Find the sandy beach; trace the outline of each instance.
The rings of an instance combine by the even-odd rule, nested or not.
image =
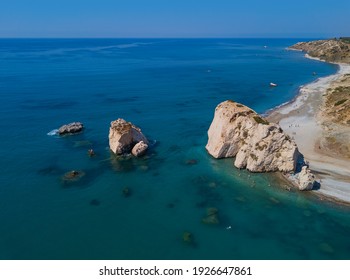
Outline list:
[[[271,121],[279,123],[285,132],[291,136],[296,142],[299,148],[300,152],[304,155],[304,159],[309,163],[310,168],[316,176],[321,185],[319,189],[313,191],[318,194],[333,199],[348,203],[350,203],[350,175],[349,160],[345,155],[335,151],[323,149],[322,143],[330,134],[335,135],[339,134],[349,143],[350,128],[345,126],[332,126],[331,132],[325,124],[329,120],[322,114],[324,97],[328,90],[336,85],[345,75],[350,74],[350,65],[344,64],[339,64],[339,69],[336,74],[329,76],[320,78],[315,81],[300,88],[299,95],[291,102],[278,108],[270,113],[267,118]]]

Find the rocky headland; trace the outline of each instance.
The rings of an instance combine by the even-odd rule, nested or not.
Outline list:
[[[303,164],[302,157],[294,140],[288,135],[283,130],[277,123],[271,123],[246,106],[230,100],[220,103],[216,108],[213,120],[208,131],[208,141],[206,148],[209,154],[216,158],[234,158],[234,165],[238,168],[245,168],[252,172],[268,172],[281,171],[279,172],[294,174],[296,171],[298,160]],[[311,190],[315,183],[315,178],[305,165],[302,171],[306,174],[300,174],[298,184],[300,190]]]
[[[220,158],[235,157],[234,165],[238,168],[245,168],[252,172],[282,171],[283,172],[294,172],[296,167],[297,161],[300,154],[294,141],[287,135],[283,131],[279,125],[271,123],[264,119],[251,109],[241,104],[231,101],[226,101],[221,103],[216,107],[213,121],[208,132],[208,142],[206,146],[207,151],[215,158]]]
[[[300,50],[306,52],[309,56],[323,60],[328,62],[341,63],[350,63],[350,41],[347,39],[338,38],[340,39],[333,38],[335,39],[323,40],[319,40],[307,42],[300,42],[288,48],[294,50]]]

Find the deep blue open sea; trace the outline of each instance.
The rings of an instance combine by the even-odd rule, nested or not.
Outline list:
[[[285,190],[283,183],[270,174],[251,174],[234,168],[232,159],[215,160],[206,153],[207,132],[217,104],[228,99],[244,103],[261,113],[292,99],[300,86],[317,78],[312,73],[324,76],[337,72],[336,66],[304,58],[302,53],[284,50],[290,45],[297,43],[296,39],[37,39],[1,39],[0,44],[0,137],[1,141],[0,174],[0,259],[350,259],[350,208],[321,200],[312,194]],[[123,118],[141,127],[145,135],[155,143],[147,157],[140,159],[127,158],[120,160],[113,158],[108,148],[108,136],[110,121]],[[49,136],[50,131],[72,121],[82,121],[87,129],[81,134],[67,137]],[[67,185],[61,180],[64,173],[73,169],[84,171],[86,175],[79,182]],[[219,224],[209,225],[201,222],[210,206],[218,209]],[[190,232],[193,238],[190,244],[183,241],[183,232]],[[87,156],[88,148],[93,148],[97,155],[91,159]],[[122,191],[127,187],[131,196],[124,197]],[[278,88],[269,88],[270,81],[278,84]]]

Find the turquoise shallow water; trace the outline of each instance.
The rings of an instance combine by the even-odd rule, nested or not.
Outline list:
[[[348,259],[350,250],[348,239],[350,228],[349,208],[318,200],[313,194],[286,191],[282,183],[269,174],[252,174],[234,169],[231,159],[217,160],[210,157],[204,149],[207,139],[206,133],[212,119],[215,106],[222,101],[232,99],[243,103],[262,113],[293,98],[299,86],[315,79],[311,72],[324,76],[334,73],[337,69],[333,65],[305,59],[301,53],[286,51],[285,48],[298,40],[245,39],[185,40],[134,39],[24,40],[0,40],[0,133],[2,149],[0,183],[0,259]],[[114,160],[108,149],[108,132],[110,121],[121,117],[138,125],[155,144],[147,158]],[[70,121],[81,121],[87,126],[83,134],[67,137],[47,136],[48,132]],[[80,182],[70,185],[62,184],[61,176],[71,169],[82,170],[87,174]],[[220,224],[216,225],[205,225],[201,221],[209,207],[218,208]],[[193,244],[183,244],[182,235],[186,231],[193,233]],[[96,158],[89,158],[86,151],[91,147],[97,152]],[[121,194],[124,187],[130,187],[131,195],[126,198]],[[268,86],[270,82],[278,83],[278,87],[272,89]],[[195,164],[186,164],[190,160],[195,160]]]

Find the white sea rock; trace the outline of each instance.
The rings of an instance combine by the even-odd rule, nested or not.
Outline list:
[[[119,155],[126,153],[130,153],[134,146],[142,140],[144,144],[148,145],[148,141],[141,131],[141,129],[131,123],[126,121],[120,118],[111,122],[109,133],[109,144],[110,148],[114,153]]]
[[[245,168],[253,172],[266,172],[271,171],[294,172],[296,167],[297,160],[300,154],[296,144],[289,136],[285,134],[279,125],[268,122],[251,109],[241,104],[231,101],[225,101],[218,105],[215,110],[214,118],[208,131],[208,142],[206,146],[207,151],[215,158],[219,158],[236,157],[234,164],[237,168]]]
[[[132,150],[132,154],[137,157],[139,157],[143,156],[146,152],[148,148],[148,144],[144,143],[144,141],[141,141],[139,142],[134,146]]]
[[[307,166],[303,166],[301,171],[298,175],[298,184],[299,190],[303,191],[312,190],[316,182],[315,177]]]

